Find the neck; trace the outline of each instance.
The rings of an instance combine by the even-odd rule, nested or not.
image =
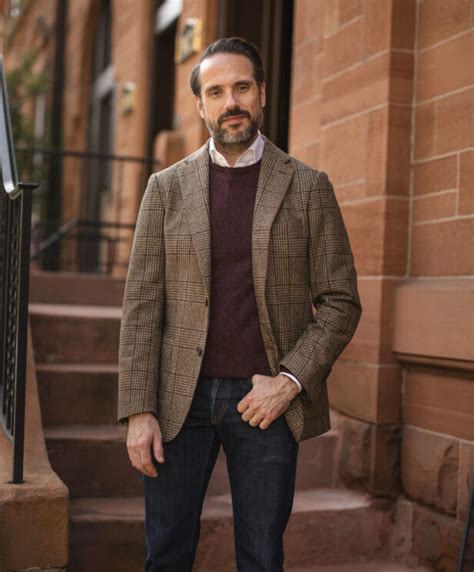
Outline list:
[[[241,143],[223,144],[219,142],[214,141],[216,148],[224,157],[230,166],[234,166],[238,159],[254,142],[258,136],[258,132],[249,142]]]

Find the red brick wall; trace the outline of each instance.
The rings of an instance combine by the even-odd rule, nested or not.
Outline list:
[[[416,87],[414,107],[413,190],[411,204],[411,233],[409,269],[410,276],[458,276],[474,274],[474,257],[472,250],[474,203],[473,183],[474,165],[474,35],[471,16],[472,4],[469,0],[454,0],[448,1],[433,0],[419,4],[416,62]]]
[[[392,489],[396,478],[392,471],[386,472],[387,459],[393,452],[388,442],[393,442],[400,419],[401,368],[393,356],[391,345],[394,291],[406,274],[409,202],[411,106],[413,82],[415,13],[414,2],[344,0],[328,1],[298,0],[296,4],[294,36],[290,142],[290,152],[310,164],[327,172],[334,185],[349,233],[359,276],[359,286],[364,310],[358,332],[333,369],[329,386],[331,402],[335,409],[368,425],[371,445],[368,452],[370,469],[365,484],[377,492]],[[357,469],[345,466],[340,469],[348,476]]]
[[[431,1],[417,2],[417,26],[411,160],[410,215],[407,273],[410,279],[397,294],[394,348],[409,365],[404,369],[403,402],[402,483],[405,494],[414,502],[414,521],[424,525],[413,526],[413,551],[429,559],[440,570],[455,570],[459,551],[459,542],[466,513],[469,473],[474,471],[474,352],[473,314],[474,308],[474,53],[473,3],[468,0]]]
[[[443,570],[453,569],[459,546],[459,531],[466,508],[468,470],[474,470],[473,385],[474,241],[474,85],[473,4],[468,0],[296,0],[290,140],[290,153],[328,173],[335,187],[354,250],[363,308],[361,323],[355,337],[333,369],[329,385],[331,402],[341,421],[342,435],[339,477],[346,482],[389,494],[396,491],[398,478],[410,505],[411,549]]]

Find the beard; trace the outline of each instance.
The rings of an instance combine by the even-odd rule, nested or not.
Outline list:
[[[236,107],[227,111],[218,117],[217,121],[211,121],[205,113],[204,120],[211,136],[216,144],[224,149],[234,153],[245,151],[250,144],[254,140],[263,121],[263,114],[261,106],[256,116],[252,116],[249,112]],[[232,126],[225,127],[225,119],[235,116],[241,116],[246,117],[249,121],[249,125],[243,129],[238,128],[236,129]]]

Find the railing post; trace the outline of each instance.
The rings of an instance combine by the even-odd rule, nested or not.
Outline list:
[[[1,294],[0,299],[0,323],[2,338],[0,349],[0,420],[13,444],[13,483],[18,484],[23,483],[25,402],[27,357],[29,281],[29,268],[31,229],[32,190],[39,185],[32,183],[23,183],[18,181],[9,110],[7,90],[3,64],[3,59],[0,54],[0,171],[1,177],[0,198],[0,251],[3,260],[0,269]]]
[[[23,482],[24,448],[25,401],[26,393],[27,349],[29,282],[30,249],[31,227],[32,191],[38,185],[31,183],[18,183],[22,190],[21,205],[21,223],[19,273],[19,282],[17,334],[16,390],[14,410],[14,431],[13,468],[13,483],[18,484]]]

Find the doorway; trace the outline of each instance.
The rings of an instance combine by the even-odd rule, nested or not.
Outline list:
[[[264,124],[262,130],[269,139],[284,151],[288,151],[289,110],[290,98],[293,18],[294,0],[220,0],[218,16],[218,37],[239,36],[248,40],[257,46],[261,54],[266,73],[267,83],[267,103],[264,115]]]

